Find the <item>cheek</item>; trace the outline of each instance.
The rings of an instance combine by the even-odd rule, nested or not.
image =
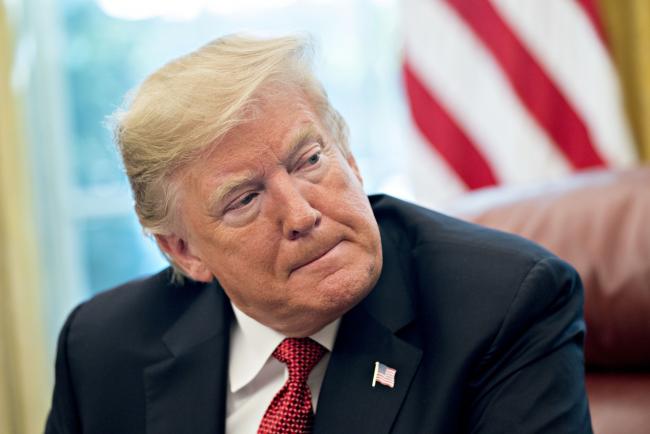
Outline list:
[[[274,272],[277,256],[277,241],[271,236],[270,231],[257,228],[245,228],[234,233],[224,242],[215,244],[222,247],[213,249],[214,259],[213,268],[217,277],[231,281],[248,282],[261,282]]]
[[[217,271],[215,275],[224,289],[229,298],[238,306],[243,309],[250,309],[249,314],[256,313],[260,315],[275,311],[282,308],[286,303],[284,288],[285,283],[275,270],[275,264],[277,253],[277,248],[273,248],[271,244],[262,245],[258,242],[249,244],[245,241],[235,249],[229,251],[229,255],[223,255],[223,261],[215,265]]]
[[[376,222],[367,197],[365,193],[358,183],[354,182],[350,183],[348,181],[343,188],[339,189],[338,193],[334,195],[329,195],[332,200],[330,208],[332,217],[345,225],[350,226],[356,231],[360,233],[366,233],[369,228],[376,227]]]

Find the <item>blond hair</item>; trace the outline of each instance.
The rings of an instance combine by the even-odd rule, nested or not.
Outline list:
[[[264,85],[289,85],[303,91],[324,124],[329,130],[345,154],[349,154],[346,122],[330,104],[326,93],[311,70],[311,44],[307,38],[294,36],[269,39],[262,39],[239,35],[230,35],[215,40],[198,49],[167,64],[149,76],[127,99],[123,108],[115,112],[112,117],[114,135],[134,196],[136,213],[145,231],[154,235],[168,235],[177,227],[174,205],[178,187],[172,178],[181,168],[186,167],[212,145],[216,143],[234,127],[246,121],[247,108],[254,104],[256,93]]]

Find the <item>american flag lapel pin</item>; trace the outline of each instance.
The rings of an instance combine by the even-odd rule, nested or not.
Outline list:
[[[376,360],[375,364],[372,382],[372,387],[375,387],[376,383],[378,383],[391,388],[394,388],[395,382],[396,369],[387,366],[377,361]]]

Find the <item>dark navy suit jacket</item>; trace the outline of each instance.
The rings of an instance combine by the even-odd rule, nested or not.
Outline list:
[[[314,431],[320,434],[349,433],[591,433],[591,426],[584,385],[582,287],[576,271],[550,253],[528,241],[447,217],[386,196],[375,196],[370,198],[381,230],[384,264],[379,281],[369,296],[343,317],[321,390]],[[46,433],[167,434],[216,434],[224,431],[231,307],[218,282],[171,284],[169,269],[149,278],[132,282],[99,295],[78,307],[69,317],[60,335],[56,367],[56,383],[51,411],[46,428]],[[371,386],[375,360],[397,370],[394,388]]]

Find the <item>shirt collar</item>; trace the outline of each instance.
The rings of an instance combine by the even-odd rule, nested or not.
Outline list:
[[[229,360],[229,380],[231,393],[235,393],[252,381],[259,373],[275,349],[286,336],[260,323],[244,313],[231,303],[235,316],[231,333]],[[331,352],[333,348],[340,321],[340,317],[312,335],[310,337]]]

